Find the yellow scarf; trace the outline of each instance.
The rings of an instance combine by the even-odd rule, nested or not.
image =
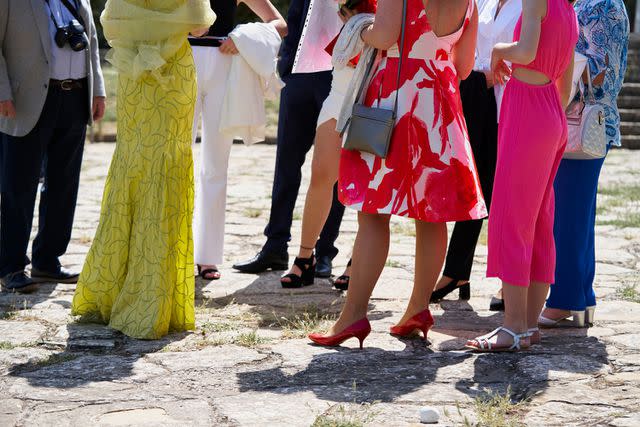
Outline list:
[[[160,69],[183,45],[189,32],[197,29],[211,26],[217,17],[211,9],[209,0],[108,0],[101,16],[105,37],[112,48],[106,59],[121,73],[133,79],[137,79],[144,73],[148,72],[155,76],[159,81],[163,80]]]

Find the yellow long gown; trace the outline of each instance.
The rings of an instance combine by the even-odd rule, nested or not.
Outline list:
[[[195,287],[193,258],[192,223],[194,188],[191,142],[196,89],[195,68],[185,26],[170,34],[174,39],[150,46],[157,56],[142,53],[143,58],[131,59],[148,47],[148,40],[143,47],[126,38],[126,28],[107,25],[114,22],[121,24],[124,17],[131,18],[131,12],[122,9],[133,5],[144,22],[146,9],[156,15],[161,12],[160,19],[178,19],[170,14],[179,6],[192,6],[195,1],[202,4],[203,0],[109,0],[102,18],[108,40],[115,49],[112,59],[119,72],[117,117],[118,123],[118,141],[104,189],[100,222],[78,283],[72,306],[72,314],[83,316],[83,320],[104,323],[134,338],[157,339],[171,332],[193,329],[195,325],[194,300]],[[210,25],[213,20],[207,0],[206,16],[193,17],[193,8],[187,12],[193,28]],[[118,36],[127,41],[127,50],[118,51],[118,46],[124,46]],[[164,38],[170,29],[164,27],[157,37]],[[117,11],[121,16],[110,16],[109,11]],[[122,29],[125,35],[112,34]],[[129,22],[133,32],[136,22]],[[151,26],[150,21],[138,25]]]

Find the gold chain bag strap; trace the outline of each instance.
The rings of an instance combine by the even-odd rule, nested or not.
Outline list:
[[[365,89],[368,85],[378,51],[376,49],[370,59],[352,111],[352,115],[347,124],[348,128],[344,145],[344,149],[371,153],[383,159],[387,156],[396,119],[398,104],[398,92],[400,88],[400,82],[405,40],[405,25],[407,10],[407,0],[403,0],[403,6],[402,21],[397,82],[394,105],[392,110],[375,107],[368,107],[364,105]]]

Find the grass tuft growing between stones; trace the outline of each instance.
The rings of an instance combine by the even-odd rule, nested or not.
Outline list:
[[[239,334],[232,339],[230,343],[249,348],[255,348],[270,341],[263,337],[259,336],[255,330],[253,331]]]
[[[474,424],[465,419],[465,424],[469,426],[496,427],[517,427],[524,426],[522,419],[522,413],[524,409],[524,402],[513,402],[511,399],[511,388],[509,387],[505,394],[490,391],[476,398],[473,403],[473,407],[475,411],[478,423]]]
[[[218,333],[225,332],[234,331],[239,329],[239,325],[234,323],[226,322],[206,322],[201,325],[200,329],[202,334],[205,335],[208,333]]]
[[[257,218],[261,216],[262,212],[262,210],[261,209],[253,208],[248,208],[244,210],[244,216],[250,218]]]
[[[277,318],[275,323],[282,329],[282,338],[287,339],[297,339],[306,337],[309,333],[318,331],[324,329],[329,326],[330,322],[334,321],[338,317],[334,314],[328,314],[324,312],[316,305],[309,305],[301,311],[295,312],[288,316],[284,316]]]
[[[18,313],[15,311],[4,311],[0,313],[0,320],[13,320],[17,318],[18,317]]]
[[[401,262],[390,259],[387,259],[387,260],[385,264],[386,267],[395,268],[403,268],[404,266]]]
[[[605,218],[597,218],[597,225],[609,225],[619,228],[640,227],[640,210],[637,205],[640,201],[640,184],[634,183],[618,183],[600,187],[599,192],[600,197],[596,213],[598,217],[603,216]]]
[[[371,422],[375,416],[371,409],[371,403],[365,403],[360,405],[356,404],[348,405],[340,404],[332,406],[323,414],[317,416],[311,427],[362,427],[366,424]]]
[[[617,289],[616,294],[620,299],[631,302],[640,303],[640,291],[637,289],[639,284],[635,283],[633,284],[627,284]]]
[[[18,346],[10,342],[4,341],[0,341],[0,350],[10,350],[15,348],[18,347]]]

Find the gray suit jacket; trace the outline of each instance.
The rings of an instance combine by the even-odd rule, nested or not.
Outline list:
[[[13,100],[17,112],[16,119],[10,119],[0,115],[0,132],[18,137],[28,134],[35,126],[41,114],[47,95],[50,75],[51,51],[51,37],[49,31],[49,18],[44,0],[0,0],[0,101]],[[86,23],[89,46],[86,51],[89,91],[89,111],[91,111],[93,96],[105,96],[105,88],[101,69],[96,30],[89,0],[79,0],[81,7],[80,13]]]

